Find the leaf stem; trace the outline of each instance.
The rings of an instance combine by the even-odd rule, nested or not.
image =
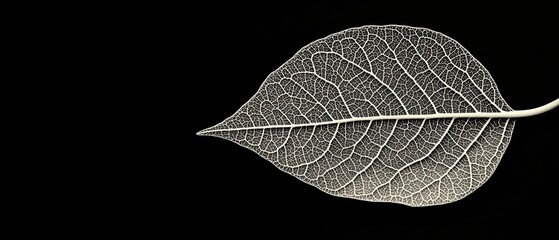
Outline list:
[[[515,118],[526,117],[532,116],[544,113],[553,109],[559,106],[559,98],[545,105],[536,108],[525,110],[518,110],[512,111],[513,115],[511,118]]]

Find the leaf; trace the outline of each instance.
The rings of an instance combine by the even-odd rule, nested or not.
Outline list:
[[[318,40],[304,47],[278,69],[270,74],[255,95],[233,115],[222,122],[198,133],[230,140],[255,152],[283,171],[331,195],[369,201],[399,203],[411,206],[425,206],[449,203],[464,198],[485,183],[494,172],[510,141],[516,117],[538,114],[559,105],[559,99],[539,109],[513,111],[502,98],[489,72],[458,42],[440,33],[428,29],[394,25],[384,26],[367,26],[349,29]]]

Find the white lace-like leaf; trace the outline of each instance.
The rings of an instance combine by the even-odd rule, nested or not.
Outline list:
[[[504,101],[488,71],[460,44],[447,36],[429,29],[391,25],[387,26],[367,26],[345,30],[314,42],[303,48],[278,69],[270,74],[255,95],[233,115],[222,122],[198,133],[230,140],[255,152],[282,170],[331,195],[378,202],[391,202],[414,206],[438,205],[459,200],[480,187],[494,172],[509,143],[515,123],[515,112]]]

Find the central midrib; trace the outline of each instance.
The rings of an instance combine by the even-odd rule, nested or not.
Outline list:
[[[358,117],[343,119],[329,121],[310,123],[293,124],[260,126],[236,128],[205,130],[198,133],[204,133],[226,131],[254,130],[257,129],[284,128],[312,127],[315,126],[344,123],[362,121],[396,120],[426,119],[462,118],[515,118],[524,116],[523,112],[532,110],[524,110],[522,111],[492,112],[464,113],[439,113],[435,114],[413,115],[390,115],[382,116],[362,117]]]
[[[259,126],[251,127],[233,128],[223,129],[203,130],[197,133],[198,136],[205,133],[216,132],[250,130],[258,129],[281,128],[286,128],[309,127],[322,125],[346,123],[350,122],[363,121],[394,120],[425,119],[461,118],[516,118],[532,116],[543,113],[559,106],[559,98],[547,104],[536,108],[525,110],[519,110],[495,112],[456,113],[445,113],[410,115],[389,115],[383,116],[361,117],[356,117],[344,119],[321,122],[296,124]]]

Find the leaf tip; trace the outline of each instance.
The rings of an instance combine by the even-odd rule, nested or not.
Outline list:
[[[196,133],[197,136],[211,136],[212,130],[211,132],[211,128],[208,128],[201,130]]]
[[[216,132],[220,131],[219,130],[220,125],[218,123],[217,125],[203,129],[197,132],[196,135],[199,136],[216,136]]]

